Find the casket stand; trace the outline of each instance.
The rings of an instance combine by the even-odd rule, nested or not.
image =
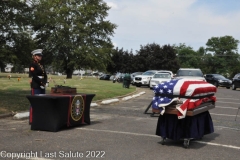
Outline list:
[[[165,111],[163,115],[160,114],[158,120],[156,132],[156,136],[157,135],[162,137],[162,144],[165,144],[166,139],[171,139],[176,141],[179,140],[183,139],[184,141],[184,148],[188,148],[190,140],[193,139],[201,139],[204,135],[209,134],[214,132],[213,123],[210,115],[208,110],[215,108],[215,102],[213,101],[204,102],[195,108],[191,110],[187,110],[186,117],[182,119],[178,119],[177,115],[178,111],[176,108],[181,102],[177,101],[173,101],[171,104],[165,107]],[[156,109],[152,108],[152,112],[155,113],[159,113],[160,111]]]
[[[163,82],[158,84],[154,89],[155,96],[153,97],[152,104],[152,108],[158,109],[161,114],[159,115],[156,131],[156,135],[161,136],[163,141],[162,140],[162,144],[164,144],[166,139],[179,140],[184,138],[184,145],[186,149],[189,144],[190,139],[201,139],[205,135],[214,132],[213,123],[210,115],[208,109],[214,108],[216,99],[214,95],[217,90],[216,86],[201,80],[179,78],[181,79],[173,79],[169,81]]]

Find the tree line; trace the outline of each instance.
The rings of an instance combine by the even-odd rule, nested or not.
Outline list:
[[[191,47],[185,44],[173,45],[165,45],[161,46],[155,43],[144,45],[146,46],[141,46],[140,50],[133,54],[132,52],[124,51],[118,48],[114,49],[114,53],[112,56],[112,63],[108,65],[107,70],[112,73],[117,71],[122,72],[126,72],[133,73],[131,72],[141,71],[143,72],[150,69],[157,70],[170,70],[176,72],[180,68],[200,68],[204,74],[211,73],[216,73],[221,74],[227,77],[233,77],[236,73],[240,73],[240,56],[238,52],[238,46],[239,40],[234,39],[232,36],[224,36],[222,37],[213,37],[209,39],[206,43],[207,48],[201,47],[196,51]]]
[[[6,64],[10,63],[14,65],[13,72],[22,72],[24,68],[28,68],[28,66],[31,61],[31,51],[37,48],[44,48],[44,60],[48,70],[65,73],[67,78],[71,78],[74,70],[79,69],[88,69],[101,71],[110,73],[123,72],[133,73],[139,71],[143,72],[150,69],[163,70],[170,70],[175,72],[180,68],[201,68],[204,73],[218,73],[230,78],[235,74],[240,72],[240,56],[238,52],[238,47],[239,41],[231,36],[213,37],[207,40],[206,44],[207,48],[201,47],[196,51],[191,47],[183,43],[172,45],[167,44],[161,45],[156,43],[140,45],[140,49],[134,52],[118,48],[114,48],[111,38],[114,34],[114,31],[118,26],[105,19],[108,15],[109,6],[102,0],[7,0],[0,0],[0,25],[0,63],[1,71],[5,69]]]

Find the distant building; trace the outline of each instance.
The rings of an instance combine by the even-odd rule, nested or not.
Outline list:
[[[73,75],[76,75],[85,74],[85,71],[83,70],[74,70]]]
[[[24,68],[24,72],[27,73],[29,72],[29,68]]]
[[[9,72],[9,74],[12,70],[13,66],[14,65],[8,64],[7,65],[5,68],[5,72]]]

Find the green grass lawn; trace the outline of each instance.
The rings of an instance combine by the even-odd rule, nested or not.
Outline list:
[[[64,75],[60,76],[54,75],[48,75],[49,80],[51,76],[52,81],[50,81],[49,86],[46,90],[46,94],[50,94],[51,88],[56,86],[54,85],[70,86],[68,87],[76,88],[78,93],[88,93],[95,94],[93,101],[101,100],[123,95],[136,91],[136,86],[132,86],[128,89],[122,87],[122,83],[114,83],[111,81],[100,80],[95,77],[83,77],[75,76],[71,79],[65,79],[67,77]],[[9,74],[5,73],[0,73],[0,114],[8,113],[12,111],[15,112],[25,111],[29,109],[30,104],[26,96],[30,94],[30,82],[31,78],[28,77],[28,74],[21,74],[13,73]],[[9,80],[8,75],[12,75]]]

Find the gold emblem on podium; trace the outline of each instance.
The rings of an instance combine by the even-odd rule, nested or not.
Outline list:
[[[84,112],[84,100],[82,96],[80,95],[76,95],[78,96],[75,96],[72,102],[71,107],[71,116],[74,121],[79,121],[81,119]]]

